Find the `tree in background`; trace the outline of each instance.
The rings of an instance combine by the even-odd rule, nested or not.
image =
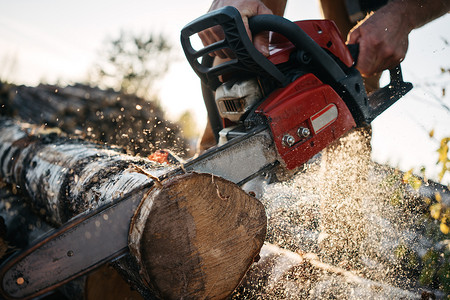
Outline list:
[[[122,31],[117,38],[110,39],[105,42],[101,51],[97,62],[90,71],[88,75],[88,84],[105,89],[111,88],[124,94],[137,96],[149,100],[159,109],[161,109],[159,104],[157,83],[163,78],[174,58],[172,54],[172,46],[163,35],[147,34],[137,35],[133,33]],[[177,125],[182,129],[184,138],[188,139],[191,145],[191,150],[194,151],[197,136],[198,138],[197,126],[191,113],[186,110],[177,121]]]
[[[133,94],[148,99],[156,99],[155,83],[167,72],[172,57],[171,53],[172,47],[162,35],[148,34],[137,35],[130,32],[121,31],[119,37],[107,40],[99,56],[98,61],[88,75],[88,82],[103,88],[112,88],[118,91],[128,94]]]

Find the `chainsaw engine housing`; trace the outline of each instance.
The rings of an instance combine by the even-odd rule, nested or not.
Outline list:
[[[221,118],[230,120],[232,122],[238,122],[258,101],[262,99],[262,92],[259,84],[256,78],[251,78],[251,79],[239,81],[234,80],[226,82],[218,87],[215,92],[215,98],[217,107]]]
[[[227,78],[232,78],[222,83],[215,91],[215,99],[218,111],[221,118],[235,123],[243,121],[248,112],[255,108],[255,105],[263,100],[264,96],[281,87],[271,79],[258,76],[258,74],[253,74],[253,77],[244,77],[238,71],[236,74],[228,74]],[[282,35],[275,32],[270,32],[269,50],[270,54],[268,60],[275,65],[290,77],[289,81],[293,81],[297,78],[310,72],[307,65],[311,62],[308,54],[302,51],[298,51],[292,43]],[[337,61],[349,69],[353,64],[353,60],[334,22],[327,20],[309,20],[294,22],[297,26],[307,33],[312,39],[322,47],[327,48],[331,55],[335,56]],[[226,120],[225,123],[230,124]]]

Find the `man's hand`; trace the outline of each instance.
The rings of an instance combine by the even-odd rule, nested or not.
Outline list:
[[[267,32],[258,34],[253,38],[248,25],[248,18],[256,15],[265,14],[272,14],[272,11],[268,8],[259,0],[214,0],[209,10],[212,11],[227,6],[233,6],[238,9],[242,17],[242,19],[248,34],[256,49],[266,56],[269,55],[268,43],[269,38]],[[205,46],[224,39],[223,31],[219,27],[215,26],[199,33],[199,36]],[[228,58],[229,56],[224,50],[213,53],[221,58]]]
[[[351,44],[359,43],[360,47],[360,52],[356,68],[366,77],[379,73],[386,69],[391,69],[400,63],[405,57],[408,47],[408,36],[413,28],[409,22],[402,6],[392,5],[387,5],[369,16],[349,32],[348,43]]]
[[[418,28],[450,11],[450,0],[429,0],[425,1],[417,0],[391,0],[384,6],[368,17],[354,28],[350,32],[348,36],[348,44],[360,43],[360,54],[358,60],[357,67],[363,76],[370,76],[381,72],[386,69],[391,69],[400,63],[405,57],[408,47],[408,35],[413,29]]]

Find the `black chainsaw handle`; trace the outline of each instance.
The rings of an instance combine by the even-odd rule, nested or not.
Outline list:
[[[403,81],[403,76],[400,64],[389,70],[390,76],[390,82],[386,86],[379,89],[373,92],[368,96],[367,107],[367,114],[365,117],[365,122],[368,123],[372,122],[375,118],[383,112],[412,89],[413,85],[411,83]],[[354,60],[354,65],[356,66],[359,56],[359,44],[347,44],[348,49]]]
[[[288,84],[288,78],[274,65],[255,48],[248,36],[240,14],[236,8],[228,6],[208,13],[187,24],[181,31],[181,43],[187,59],[194,70],[204,83],[214,90],[221,84],[219,76],[235,71],[242,73],[255,73],[271,77],[280,84],[284,86]],[[199,50],[194,49],[191,42],[190,37],[202,31],[215,26],[220,26],[224,34],[224,40],[209,45]],[[216,66],[207,66],[198,61],[203,57],[221,49],[227,49],[231,52],[233,57],[231,60]]]
[[[220,85],[219,76],[234,71],[251,73],[272,78],[283,87],[290,83],[290,79],[286,76],[271,62],[256,49],[248,36],[240,14],[236,8],[228,6],[211,12],[198,18],[184,27],[181,32],[181,43],[186,56],[193,69],[205,84],[214,90]],[[347,76],[333,58],[294,23],[282,17],[274,15],[258,15],[249,19],[249,27],[252,33],[256,34],[263,31],[271,31],[276,32],[284,36],[298,48],[308,53],[311,57],[312,61],[329,81],[338,82]],[[221,26],[225,36],[224,40],[209,45],[199,50],[193,48],[190,40],[191,36],[214,26]],[[231,60],[214,67],[201,64],[198,59],[221,49],[229,49],[234,56]]]
[[[390,75],[390,85],[396,85],[403,82],[403,78],[401,68],[399,63],[398,65],[391,69],[389,69]],[[360,50],[360,45],[358,44],[348,44],[347,47],[354,61],[354,66],[356,66],[359,58]]]

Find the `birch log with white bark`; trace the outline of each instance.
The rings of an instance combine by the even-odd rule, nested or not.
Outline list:
[[[0,261],[13,253],[15,249],[23,249],[29,246],[32,241],[54,228],[44,221],[36,214],[32,211],[27,203],[27,199],[16,190],[0,180],[0,218],[1,222],[0,231],[0,240],[2,240],[0,248]]]
[[[28,194],[32,200],[32,205],[36,211],[45,216],[52,224],[61,225],[81,213],[93,210],[134,189],[148,183],[149,179],[146,175],[135,171],[134,166],[145,169],[156,176],[165,173],[168,168],[144,159],[128,156],[112,149],[107,149],[99,145],[78,140],[66,139],[55,134],[50,131],[43,131],[36,127],[27,125],[22,123],[18,124],[9,119],[1,119],[0,124],[0,175],[4,180],[17,186]]]
[[[178,175],[161,182],[154,178],[168,173],[172,167],[155,163],[146,159],[132,157],[99,145],[78,140],[67,139],[22,123],[18,124],[10,119],[0,119],[0,175],[4,180],[17,186],[30,197],[33,208],[56,226],[62,225],[75,216],[98,208],[126,194],[149,185],[149,181],[155,180],[144,197],[132,222],[130,244],[135,265],[121,267],[138,278],[141,291],[151,291],[152,295],[169,299],[190,298],[204,298],[218,299],[228,297],[239,283],[259,252],[265,237],[266,219],[263,205],[253,197],[245,193],[235,184],[209,174],[190,173]]]

